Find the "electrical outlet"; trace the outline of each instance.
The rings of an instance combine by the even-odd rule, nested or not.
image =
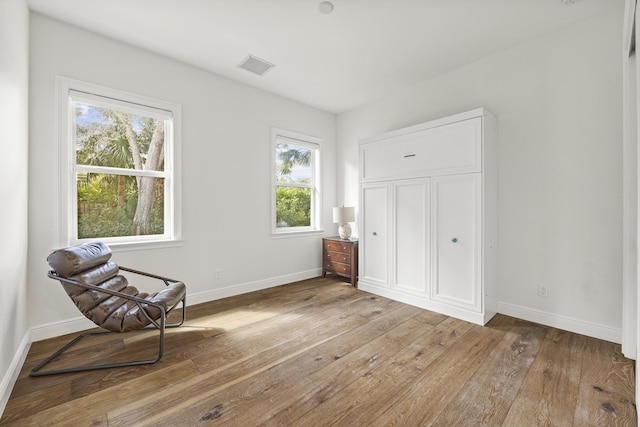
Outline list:
[[[544,285],[539,285],[538,291],[538,295],[541,297],[548,297],[548,291],[547,287],[543,286]]]
[[[220,279],[221,277],[221,269],[216,269],[215,272],[215,277],[216,279]]]

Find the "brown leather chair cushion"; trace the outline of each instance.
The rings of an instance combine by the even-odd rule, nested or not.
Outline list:
[[[111,251],[109,247],[101,242],[93,242],[57,250],[50,254],[47,258],[48,263],[57,274],[63,277],[68,277],[104,263],[108,261],[111,257]]]
[[[117,275],[119,271],[118,265],[111,261],[106,263],[74,275],[67,278],[81,283],[93,285],[97,285]],[[86,291],[86,288],[61,282],[69,296],[73,297]]]
[[[125,332],[131,330],[139,329],[149,324],[149,320],[144,314],[138,305],[131,301],[127,301],[109,314],[100,327],[114,331]],[[186,286],[181,282],[171,284],[159,292],[150,294],[141,293],[136,296],[152,302],[161,304],[165,309],[165,311],[174,306],[183,298],[186,292]],[[161,313],[158,308],[142,303],[143,308],[152,319],[159,320]],[[109,304],[106,302],[99,305],[99,310],[109,309]],[[125,291],[136,288],[132,286],[128,286]],[[112,307],[118,305],[116,302]]]

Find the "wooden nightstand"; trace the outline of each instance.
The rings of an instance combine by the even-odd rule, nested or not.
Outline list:
[[[322,277],[326,277],[327,273],[338,275],[344,277],[349,278],[352,286],[357,286],[358,268],[358,240],[345,240],[338,237],[323,238],[323,268]]]

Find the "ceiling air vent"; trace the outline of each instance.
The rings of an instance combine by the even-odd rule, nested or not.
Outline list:
[[[276,65],[269,62],[256,57],[252,55],[248,55],[238,66],[240,68],[256,74],[261,76]]]

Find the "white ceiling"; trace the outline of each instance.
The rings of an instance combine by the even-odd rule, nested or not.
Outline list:
[[[77,26],[184,62],[243,83],[335,113],[342,112],[376,99],[396,89],[417,83],[614,7],[620,7],[625,0],[575,0],[575,4],[564,4],[564,0],[332,0],[335,7],[330,15],[321,14],[318,9],[319,0],[29,0],[31,9]],[[249,53],[277,65],[261,77],[236,67]]]

